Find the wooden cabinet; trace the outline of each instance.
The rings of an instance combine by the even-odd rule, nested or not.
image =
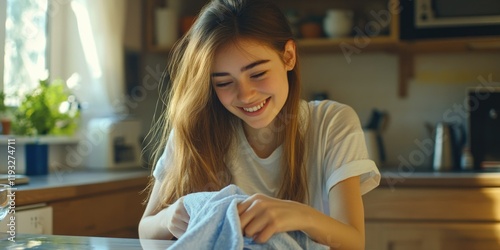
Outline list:
[[[414,249],[437,250],[460,249],[476,249],[487,250],[500,249],[500,187],[470,187],[464,188],[420,187],[403,187],[392,189],[388,187],[380,187],[365,195],[364,199],[366,222],[366,249],[375,250],[395,250],[399,249],[410,250]]]
[[[106,237],[138,238],[138,225],[144,210],[142,203],[145,198],[145,194],[141,194],[143,187],[137,187],[135,188],[130,188],[81,197],[49,203],[53,210],[53,234],[58,235],[98,236]]]
[[[143,202],[148,194],[145,190],[148,182],[148,171],[132,171],[110,172],[100,171],[102,172],[77,172],[54,174],[43,176],[32,177],[29,184],[19,187],[16,198],[16,206],[22,207],[42,203],[52,207],[52,234],[59,235],[90,236],[132,238],[138,238],[138,225],[145,208]]]
[[[452,222],[431,223],[427,222],[391,222],[387,223],[379,222],[368,222],[366,225],[367,236],[366,234],[366,250],[458,250],[462,249],[467,250],[471,249],[484,250],[497,250],[500,246],[500,223],[478,223],[472,222],[468,223]]]

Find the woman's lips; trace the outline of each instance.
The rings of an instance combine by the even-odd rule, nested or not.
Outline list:
[[[252,107],[246,108],[240,108],[245,114],[253,116],[256,115],[258,115],[264,111],[267,106],[267,105],[269,102],[270,97],[269,97],[259,104]]]

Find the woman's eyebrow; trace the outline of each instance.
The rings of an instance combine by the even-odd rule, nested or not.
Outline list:
[[[241,68],[241,72],[243,72],[247,70],[251,69],[261,64],[263,64],[268,62],[271,60],[259,60],[254,62],[253,62]],[[214,72],[216,73],[212,73],[211,76],[214,77],[226,76],[230,75],[229,73],[225,72]]]
[[[259,60],[241,68],[241,72],[243,72],[252,68],[258,65],[266,63],[270,61],[271,60]]]

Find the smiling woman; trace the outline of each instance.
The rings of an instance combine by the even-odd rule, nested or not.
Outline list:
[[[174,47],[168,71],[172,85],[165,112],[159,128],[162,136],[152,136],[160,145],[157,150],[157,164],[152,175],[150,198],[139,227],[140,238],[178,239],[182,244],[198,227],[198,214],[209,215],[211,230],[223,222],[211,216],[210,211],[218,210],[206,206],[194,212],[189,209],[198,200],[192,196],[214,190],[220,196],[236,198],[223,190],[234,184],[249,196],[238,201],[233,199],[225,218],[236,220],[235,237],[229,237],[225,234],[214,240],[199,242],[205,246],[218,239],[245,238],[252,244],[267,244],[272,249],[272,237],[300,230],[310,239],[321,244],[342,249],[364,249],[364,217],[361,196],[377,186],[380,176],[374,162],[368,159],[364,137],[358,117],[351,107],[334,101],[310,102],[301,99],[301,83],[296,45],[292,31],[285,16],[271,0],[212,0],[204,7],[192,27]],[[229,243],[221,248],[231,248]]]

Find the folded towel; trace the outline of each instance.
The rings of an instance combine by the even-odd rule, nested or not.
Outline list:
[[[330,249],[325,246],[312,241],[306,234],[301,231],[296,231],[284,233],[278,233],[272,236],[265,244],[261,244],[254,242],[252,238],[244,237],[241,230],[241,226],[239,216],[237,209],[237,204],[249,197],[240,188],[234,185],[230,185],[217,192],[200,192],[187,195],[184,199],[184,204],[190,217],[189,225],[185,234],[176,241],[169,249]]]

